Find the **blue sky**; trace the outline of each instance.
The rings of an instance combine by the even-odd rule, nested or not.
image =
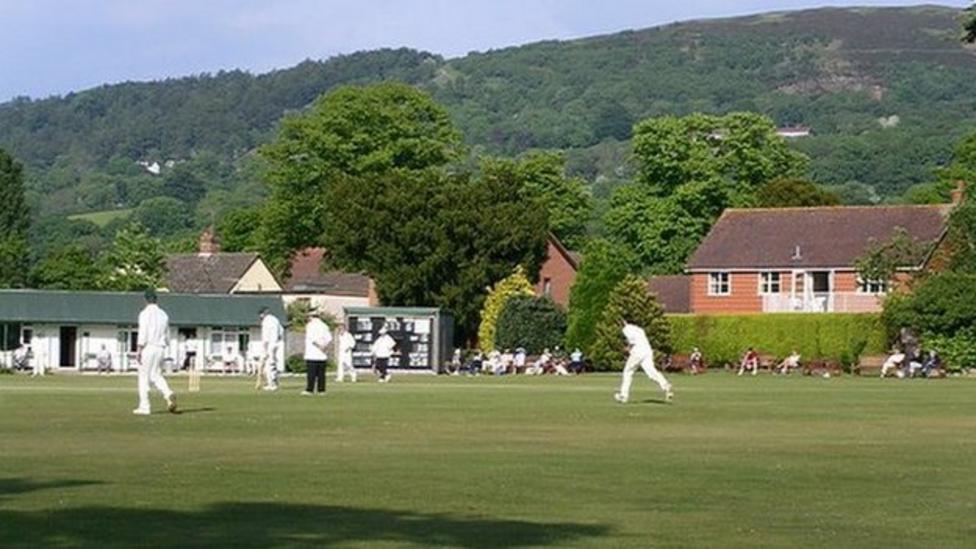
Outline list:
[[[319,59],[365,49],[406,46],[454,57],[467,53],[549,39],[565,39],[646,27],[683,20],[825,6],[866,5],[914,5],[920,1],[738,0],[323,0],[0,0],[0,102],[20,95],[43,97],[120,81],[158,79],[236,68],[259,72],[288,67],[308,58]],[[965,7],[969,0],[941,0],[940,4]]]

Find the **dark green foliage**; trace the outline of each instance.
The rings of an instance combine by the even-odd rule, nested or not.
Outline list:
[[[794,349],[798,350],[805,360],[818,358],[836,360],[850,365],[858,356],[883,354],[887,349],[886,333],[878,315],[846,314],[769,314],[765,315],[670,315],[675,353],[689,354],[695,346],[701,350],[707,363],[713,367],[720,367],[726,363],[737,364],[747,347],[752,346],[760,352],[785,357]]]
[[[758,189],[756,195],[756,202],[758,207],[769,208],[826,206],[838,205],[842,202],[838,196],[826,190],[820,188],[810,181],[784,178],[768,182]]]
[[[566,338],[567,348],[577,347],[589,350],[595,337],[597,324],[613,289],[633,268],[635,261],[630,250],[601,239],[591,241],[585,250],[580,270],[570,291],[567,334]]]
[[[375,278],[381,302],[390,305],[434,305],[452,311],[457,327],[458,339],[463,341],[475,333],[487,287],[509,275],[516,265],[523,265],[528,273],[537,273],[546,252],[547,218],[542,204],[523,195],[521,181],[509,172],[485,171],[478,179],[465,174],[444,175],[440,170],[417,171],[397,170],[385,174],[341,178],[330,183],[325,202],[325,245],[337,267],[364,272]]]
[[[892,282],[898,268],[916,267],[921,264],[930,248],[911,238],[903,228],[897,228],[889,241],[883,242],[872,241],[867,251],[860,257],[855,260],[855,268],[861,280]]]
[[[329,185],[338,178],[385,174],[395,170],[420,171],[444,165],[460,157],[460,135],[453,126],[446,111],[423,92],[401,83],[385,83],[362,87],[342,87],[322,96],[308,112],[285,118],[274,141],[261,150],[269,166],[267,174],[271,195],[264,213],[258,239],[264,257],[279,272],[293,252],[304,247],[321,244],[326,220],[324,210]]]
[[[495,347],[499,349],[515,349],[522,346],[529,354],[540,354],[545,348],[552,349],[563,344],[566,332],[566,314],[558,308],[552,300],[545,297],[513,296],[507,300],[497,321],[495,339]]]
[[[25,200],[22,166],[5,151],[0,148],[0,287],[22,287],[27,281],[30,262],[30,252],[27,241],[29,225],[29,213]]]
[[[159,288],[162,284],[165,271],[164,255],[160,241],[148,234],[145,228],[133,222],[117,232],[111,249],[107,251],[102,260],[102,279],[98,282],[101,288],[118,291],[141,291],[147,288]]]
[[[39,261],[32,271],[32,286],[38,288],[66,290],[94,290],[99,288],[100,270],[89,250],[77,244],[73,244],[53,250]]]
[[[974,4],[966,9],[963,16],[963,42],[976,43],[976,4]]]
[[[646,280],[636,275],[627,275],[614,288],[601,314],[600,319],[595,331],[595,339],[589,353],[595,367],[601,370],[622,370],[626,356],[626,341],[622,335],[623,321],[628,319],[645,330],[651,346],[660,356],[671,352],[672,346],[671,327],[654,295],[649,292]]]
[[[133,211],[132,221],[141,225],[154,237],[169,237],[191,228],[193,221],[192,212],[187,204],[175,198],[167,197],[160,197],[145,200]]]
[[[216,231],[221,241],[222,251],[233,252],[250,251],[256,247],[256,231],[261,219],[261,209],[257,207],[251,207],[231,211],[219,219],[216,225]]]

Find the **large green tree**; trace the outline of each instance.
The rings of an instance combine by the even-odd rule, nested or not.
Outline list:
[[[508,300],[518,296],[534,296],[533,286],[526,275],[523,267],[519,264],[512,274],[494,284],[487,293],[480,315],[480,321],[478,329],[478,345],[486,354],[496,348],[495,336],[498,317],[504,309]]]
[[[325,203],[325,244],[334,263],[341,268],[369,273],[376,281],[378,294],[384,303],[396,305],[436,305],[454,313],[460,339],[468,339],[474,335],[485,296],[485,288],[510,274],[516,265],[523,265],[528,273],[536,273],[546,253],[547,220],[544,207],[537,198],[525,198],[519,179],[510,173],[483,172],[481,178],[465,174],[445,174],[442,170],[432,169],[426,171],[394,170],[383,174],[341,178],[330,183]]]
[[[640,265],[651,272],[663,274],[679,272],[688,257],[723,210],[730,206],[754,205],[757,188],[775,179],[801,176],[807,165],[806,156],[792,150],[776,132],[776,127],[769,118],[753,113],[733,113],[723,116],[697,114],[681,117],[667,116],[645,120],[635,126],[633,143],[636,172],[634,184],[616,189],[604,218],[607,236],[613,241],[636,251]]]
[[[567,334],[566,339],[568,348],[579,347],[589,352],[595,336],[595,332],[602,312],[614,287],[629,273],[633,270],[637,260],[631,250],[602,239],[597,239],[590,242],[585,249],[580,270],[570,291]]]
[[[153,237],[169,237],[190,229],[193,223],[193,212],[186,203],[178,199],[166,196],[148,199],[140,204],[132,213],[132,220],[145,228]]]
[[[421,91],[401,83],[384,83],[368,86],[346,86],[338,88],[319,98],[308,111],[284,119],[275,139],[260,151],[268,163],[267,178],[271,191],[258,236],[265,257],[280,271],[293,251],[307,246],[321,244],[326,223],[326,198],[330,184],[339,179],[387,174],[394,171],[423,173],[430,168],[443,166],[461,157],[461,136],[452,124],[446,111]]]
[[[566,328],[566,314],[549,297],[516,296],[507,300],[503,309],[498,318],[496,344],[497,349],[515,349],[522,346],[529,354],[538,354],[547,348],[551,349],[564,344]]]
[[[26,284],[29,272],[30,254],[27,238],[30,223],[29,212],[25,201],[22,166],[5,151],[0,148],[0,287],[20,287]]]
[[[112,247],[103,258],[103,274],[99,285],[106,289],[120,291],[138,291],[162,286],[165,270],[164,256],[160,241],[152,236],[140,225],[133,223],[118,231]]]
[[[566,160],[562,153],[551,151],[532,151],[517,160],[503,159],[484,159],[480,165],[484,172],[496,172],[499,176],[508,172],[505,176],[515,178],[520,181],[523,193],[530,198],[540,198],[547,209],[550,229],[562,242],[573,250],[583,245],[587,226],[592,210],[592,200],[582,179],[566,176]]]
[[[963,32],[964,30],[963,41],[970,43],[976,43],[976,3],[965,10],[963,16]]]
[[[822,189],[808,180],[781,178],[766,183],[759,187],[756,194],[757,206],[767,208],[831,206],[840,204],[840,199],[837,195]]]

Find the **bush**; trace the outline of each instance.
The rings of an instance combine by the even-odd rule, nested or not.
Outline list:
[[[600,319],[600,323],[596,329],[596,338],[589,352],[595,368],[599,370],[619,370],[623,368],[626,343],[622,333],[622,320],[629,319],[645,330],[653,349],[662,353],[670,353],[672,348],[671,327],[655,297],[647,290],[647,282],[641,277],[634,275],[627,275],[612,291]]]
[[[520,265],[514,270],[513,274],[495,284],[486,297],[481,313],[481,320],[478,330],[478,343],[482,351],[489,352],[495,347],[496,327],[498,318],[509,299],[515,296],[534,296],[534,288],[525,274],[524,268]]]
[[[295,354],[287,357],[285,364],[287,372],[296,373],[306,373],[307,368],[302,354]]]
[[[586,248],[580,270],[570,291],[567,333],[566,338],[567,348],[589,349],[595,340],[597,326],[612,290],[630,271],[634,260],[629,249],[601,240],[594,240]]]
[[[529,354],[539,354],[546,348],[551,349],[563,343],[566,330],[566,316],[551,299],[544,297],[515,296],[508,299],[496,323],[495,343],[499,349],[514,349],[520,347],[525,348]]]
[[[935,350],[941,358],[945,369],[951,371],[958,371],[976,367],[976,328],[970,327],[951,335],[925,335],[922,339],[925,348]]]
[[[887,349],[887,337],[879,316],[874,314],[768,314],[764,315],[732,315],[726,316],[678,315],[670,316],[675,353],[689,353],[693,347],[698,347],[709,364],[717,366],[727,362],[736,364],[746,348],[751,346],[764,353],[785,357],[795,348],[807,359],[817,358],[837,360],[847,365],[852,364],[862,355],[884,354]]]

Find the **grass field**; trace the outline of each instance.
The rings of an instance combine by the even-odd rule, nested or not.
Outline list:
[[[288,379],[279,394],[255,393],[243,379],[206,378],[201,393],[180,395],[185,414],[166,415],[157,396],[153,417],[133,417],[135,377],[0,377],[0,546],[308,546],[795,547],[973,547],[976,527],[976,379],[902,380],[738,377],[717,373],[698,377],[674,376],[677,400],[664,405],[647,378],[637,379],[631,404],[621,406],[611,400],[617,376],[593,375],[576,378],[443,378],[398,376],[390,383],[331,384],[326,397],[299,397],[299,379]],[[186,378],[172,378],[174,388],[185,389]]]
[[[108,210],[83,214],[72,215],[67,218],[70,220],[77,220],[90,221],[101,228],[116,219],[126,217],[132,213],[133,209],[126,209]]]

